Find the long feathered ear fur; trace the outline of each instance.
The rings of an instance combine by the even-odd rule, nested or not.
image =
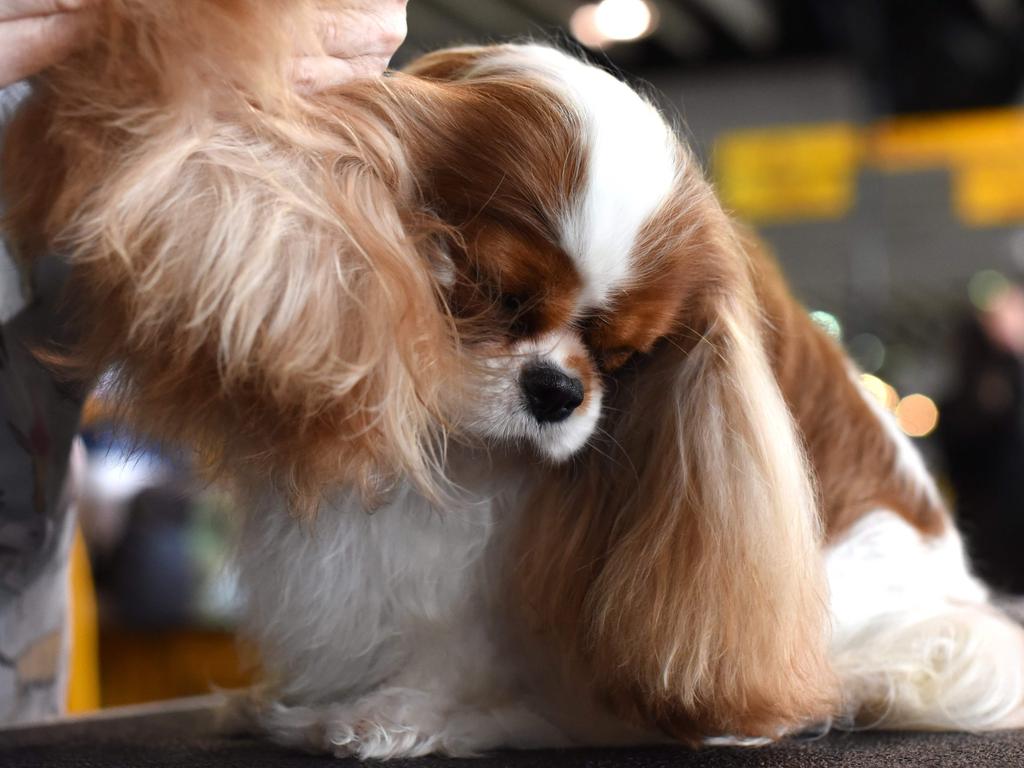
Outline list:
[[[677,331],[644,360],[620,376],[607,411],[609,438],[568,469],[554,471],[542,486],[525,527],[519,576],[526,608],[541,631],[553,631],[576,672],[585,671],[599,699],[630,720],[692,742],[713,734],[772,737],[830,716],[835,705],[835,682],[827,661],[827,602],[819,551],[819,521],[811,476],[796,429],[778,386],[763,341],[763,324],[746,254],[702,178],[685,180],[676,231],[683,233],[670,259],[682,259],[689,284],[681,296]]]
[[[299,0],[106,0],[94,44],[42,79],[8,133],[3,162],[8,231],[22,254],[55,247],[71,261],[74,276],[69,292],[82,338],[64,361],[86,378],[114,368],[122,402],[137,425],[153,434],[197,446],[214,468],[230,461],[232,473],[270,477],[300,505],[309,506],[324,486],[354,481],[370,494],[401,473],[432,493],[442,459],[443,397],[450,395],[457,355],[450,320],[438,300],[430,263],[438,224],[420,216],[405,155],[382,111],[397,100],[372,96],[403,87],[401,82],[366,83],[319,97],[297,95],[288,75],[295,50],[316,50],[316,3]]]

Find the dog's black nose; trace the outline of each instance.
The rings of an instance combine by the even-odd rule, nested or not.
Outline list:
[[[564,421],[584,401],[584,388],[581,380],[566,374],[554,366],[547,364],[533,364],[525,367],[520,376],[520,385],[524,393],[530,411],[539,423]]]

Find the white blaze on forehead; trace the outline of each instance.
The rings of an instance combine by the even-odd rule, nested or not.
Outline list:
[[[561,213],[561,246],[573,260],[584,281],[582,304],[599,307],[630,276],[630,256],[640,230],[669,196],[677,175],[678,152],[676,139],[658,111],[624,83],[605,72],[554,49],[539,45],[507,46],[502,52],[477,64],[476,73],[510,67],[535,73],[564,95],[568,106],[576,110],[587,149],[584,186],[568,210]]]

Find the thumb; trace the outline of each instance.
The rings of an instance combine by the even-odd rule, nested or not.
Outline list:
[[[31,16],[8,21],[0,21],[0,87],[37,73],[43,69],[62,60],[74,50],[90,33],[93,16],[81,13],[59,13],[42,16]]]

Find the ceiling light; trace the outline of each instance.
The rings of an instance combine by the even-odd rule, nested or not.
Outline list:
[[[580,6],[574,13],[570,21],[570,29],[575,38],[585,45],[592,48],[600,48],[615,42],[624,42],[637,40],[651,33],[657,24],[657,16],[655,8],[646,0],[602,0],[598,3]]]

